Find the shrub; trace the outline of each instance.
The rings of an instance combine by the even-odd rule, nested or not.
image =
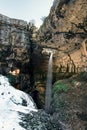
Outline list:
[[[53,86],[53,94],[59,92],[67,92],[69,88],[68,85],[65,84],[61,82],[56,82]]]

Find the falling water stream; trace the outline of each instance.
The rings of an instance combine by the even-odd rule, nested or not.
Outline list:
[[[52,82],[52,67],[53,57],[53,53],[51,52],[49,60],[48,67],[47,79],[46,90],[45,103],[45,109],[48,113],[50,110],[51,96],[51,92]]]
[[[9,80],[5,77],[1,75],[0,76],[0,130],[28,130],[26,129],[22,126],[21,127],[20,122],[23,123],[22,117],[23,116],[27,115],[25,114],[30,114],[31,116],[32,112],[36,112],[39,110],[37,110],[35,105],[31,97],[25,93],[12,87],[8,81]],[[51,99],[51,94],[52,78],[52,61],[53,53],[51,53],[49,61],[48,70],[47,79],[46,92],[46,96],[45,109],[48,113],[50,107]],[[32,130],[32,126],[31,125],[33,124],[31,124],[27,127],[29,127],[29,130]],[[20,115],[19,113],[22,113],[22,116]],[[41,127],[41,125],[37,126],[40,127]]]

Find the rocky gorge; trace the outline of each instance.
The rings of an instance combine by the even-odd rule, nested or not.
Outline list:
[[[39,109],[44,109],[45,101],[45,95],[47,75],[49,57],[51,52],[53,53],[53,62],[52,71],[53,75],[52,84],[52,98],[50,115],[46,113],[42,110],[39,110],[36,114],[32,115],[26,115],[23,117],[24,123],[21,124],[27,129],[25,130],[31,130],[26,126],[30,123],[34,125],[35,121],[37,125],[39,121],[43,124],[41,128],[37,128],[38,124],[35,129],[32,125],[31,129],[41,130],[45,129],[50,130],[87,130],[87,89],[87,0],[81,1],[83,0],[54,0],[53,5],[50,10],[49,15],[45,18],[43,23],[39,30],[31,23],[27,23],[26,21],[10,18],[1,14],[0,15],[0,73],[8,78],[11,85],[18,89],[22,90],[31,95]],[[26,123],[27,118],[30,121]],[[48,123],[46,125],[45,119]],[[32,122],[35,118],[34,123]],[[36,117],[38,120],[36,121]]]

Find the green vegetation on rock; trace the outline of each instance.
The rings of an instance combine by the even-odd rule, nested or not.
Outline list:
[[[56,82],[53,86],[53,94],[59,92],[67,92],[69,90],[69,86],[61,82]]]

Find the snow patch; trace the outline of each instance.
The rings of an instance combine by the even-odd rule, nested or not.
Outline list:
[[[21,112],[25,114],[25,113],[29,113],[32,114],[32,110],[33,111],[37,112],[37,110],[33,101],[31,97],[25,93],[19,90],[17,90],[10,85],[10,83],[9,83],[7,78],[1,75],[0,76],[0,130],[26,130],[20,126],[19,123],[21,121],[21,117],[18,112]]]

